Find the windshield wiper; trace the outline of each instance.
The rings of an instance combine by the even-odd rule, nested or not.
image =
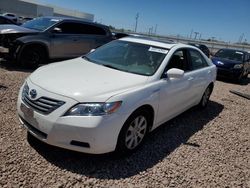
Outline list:
[[[108,64],[102,64],[103,66],[117,70],[121,70],[119,69],[118,68]]]
[[[93,62],[90,60],[91,59],[86,56],[82,56],[82,58],[86,59],[88,61]]]

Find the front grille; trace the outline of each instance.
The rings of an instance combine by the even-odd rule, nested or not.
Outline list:
[[[64,104],[66,102],[58,100],[46,97],[41,97],[35,100],[30,99],[29,94],[29,88],[27,84],[24,87],[22,95],[22,99],[26,105],[27,105],[33,109],[34,110],[38,112],[46,115],[52,112]]]

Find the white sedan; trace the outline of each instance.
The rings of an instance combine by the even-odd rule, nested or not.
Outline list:
[[[68,149],[82,152],[98,154],[116,151],[120,153],[126,153],[136,150],[143,142],[148,133],[160,125],[190,108],[196,105],[203,107],[207,105],[216,77],[216,68],[204,54],[198,49],[188,45],[156,41],[150,39],[134,37],[127,37],[109,43],[91,52],[85,56],[70,60],[41,67],[28,77],[20,90],[17,105],[20,121],[31,134],[40,140],[49,144]]]

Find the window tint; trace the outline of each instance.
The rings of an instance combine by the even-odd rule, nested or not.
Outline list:
[[[190,50],[189,53],[190,51],[190,61],[191,59],[192,69],[194,70],[202,68],[208,66],[207,62],[206,61],[198,51],[194,50]]]
[[[186,51],[184,50],[179,50],[175,52],[172,56],[169,62],[168,61],[167,70],[168,70],[172,68],[176,68],[186,71],[190,70],[189,69],[188,62],[186,56]]]
[[[65,22],[67,23],[63,23],[56,27],[61,29],[61,33],[64,34],[81,34],[98,35],[106,35],[106,34],[105,30],[99,27],[91,25],[79,23],[71,23]]]

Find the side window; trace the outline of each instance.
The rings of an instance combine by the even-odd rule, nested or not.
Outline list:
[[[201,69],[199,68],[207,67],[208,65],[206,61],[203,57],[198,51],[194,50],[191,50],[189,51],[190,55],[190,59],[192,67],[192,70]]]
[[[167,70],[168,70],[172,68],[177,68],[185,71],[185,72],[189,70],[189,68],[186,54],[186,50],[182,49],[184,50],[179,50],[174,53],[170,59],[167,65],[166,71]]]
[[[80,34],[79,29],[80,31],[81,25],[82,24],[76,23],[72,23],[66,22],[64,23],[63,23],[57,26],[57,28],[61,29],[60,30],[60,33],[63,34]]]
[[[106,31],[103,29],[99,27],[87,24],[77,23],[64,22],[66,23],[63,23],[56,27],[58,28],[62,31],[59,32],[62,34],[80,34],[97,35],[106,35]]]
[[[81,34],[97,35],[106,35],[106,31],[102,28],[92,25],[85,24],[81,24],[81,31],[80,29]]]

